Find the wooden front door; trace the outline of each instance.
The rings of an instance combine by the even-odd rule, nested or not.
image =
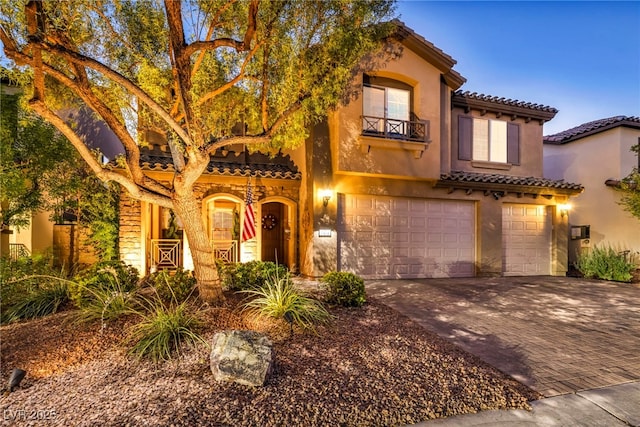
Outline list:
[[[262,228],[262,260],[276,262],[279,264],[288,266],[288,253],[286,253],[287,247],[285,243],[285,227],[288,222],[286,207],[282,203],[276,202],[262,204],[262,215],[260,225]]]

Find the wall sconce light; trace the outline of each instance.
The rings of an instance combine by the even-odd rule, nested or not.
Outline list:
[[[328,189],[323,189],[319,191],[319,195],[321,198],[323,202],[323,206],[327,206],[333,194],[332,190]]]
[[[568,215],[570,208],[571,210],[571,205],[567,203],[568,204],[558,204],[557,207],[559,209],[561,217],[563,218]]]

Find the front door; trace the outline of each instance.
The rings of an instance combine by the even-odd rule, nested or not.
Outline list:
[[[262,228],[262,245],[261,249],[263,261],[271,261],[289,267],[287,260],[288,260],[287,246],[285,243],[285,227],[288,222],[286,207],[282,203],[276,202],[271,202],[262,204],[262,215],[260,223]]]

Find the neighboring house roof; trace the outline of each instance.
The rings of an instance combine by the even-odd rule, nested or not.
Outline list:
[[[578,194],[584,190],[583,186],[579,184],[566,182],[563,180],[553,180],[537,177],[526,177],[495,174],[488,174],[460,171],[453,171],[450,173],[441,175],[440,179],[436,185],[437,187],[446,188],[497,191],[537,194]]]
[[[218,150],[212,157],[204,174],[230,176],[238,176],[287,179],[297,180],[301,179],[301,174],[295,164],[288,155],[283,155],[279,153],[273,157],[259,152],[250,154],[246,153],[240,153],[224,150]],[[151,148],[142,148],[140,161],[143,169],[154,171],[174,171],[173,161],[170,152],[162,150],[158,145]]]
[[[640,117],[634,116],[616,116],[588,122],[567,130],[551,135],[546,136],[543,138],[543,142],[549,144],[554,144],[558,145],[567,143],[591,135],[621,126],[640,129]]]
[[[452,89],[456,90],[466,82],[466,79],[456,71],[453,70],[453,66],[458,62],[453,58],[407,26],[400,20],[396,19],[392,21],[397,27],[396,31],[394,35],[397,39],[424,59],[429,62],[441,71],[446,82]]]
[[[495,113],[501,115],[509,116],[513,118],[521,117],[528,121],[534,119],[542,122],[550,120],[557,114],[558,110],[549,106],[499,97],[458,90],[452,96],[452,106],[463,108],[468,112],[472,109]]]
[[[73,127],[75,131],[85,142],[88,148],[99,151],[110,160],[115,159],[116,156],[125,154],[125,150],[121,141],[102,119],[97,118],[96,114],[91,110],[85,107],[77,109],[65,109],[58,112],[64,120]]]

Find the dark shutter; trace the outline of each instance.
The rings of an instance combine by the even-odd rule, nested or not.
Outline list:
[[[472,160],[472,128],[473,122],[471,117],[459,116],[458,119],[458,160]]]
[[[514,165],[520,165],[520,155],[519,132],[519,125],[512,123],[507,123],[507,162]]]

